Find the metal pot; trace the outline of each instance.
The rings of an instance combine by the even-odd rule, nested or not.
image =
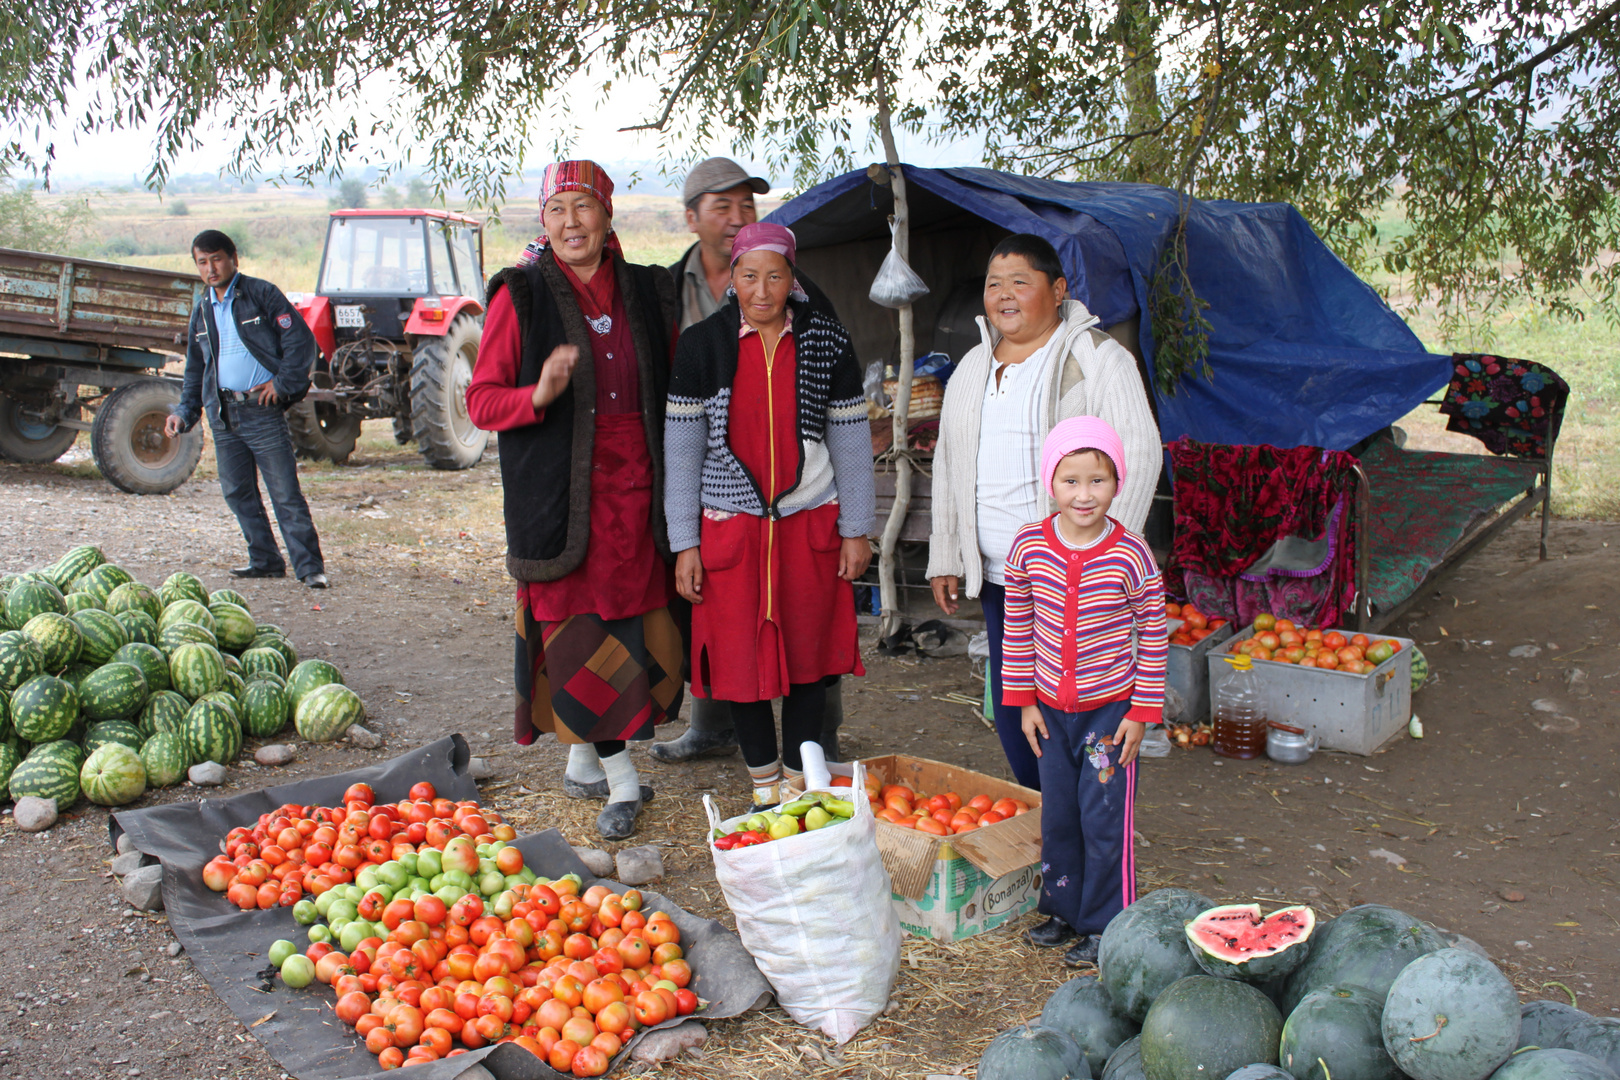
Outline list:
[[[1281,764],[1304,764],[1318,748],[1318,739],[1313,735],[1307,735],[1305,729],[1273,721],[1268,726],[1266,750],[1269,758]]]

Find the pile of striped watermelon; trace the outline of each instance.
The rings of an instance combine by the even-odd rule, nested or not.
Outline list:
[[[83,796],[100,805],[121,805],[139,798],[147,788],[178,784],[191,766],[206,760],[228,765],[239,756],[246,738],[268,738],[294,722],[300,735],[312,741],[336,740],[365,715],[362,704],[334,666],[322,660],[302,660],[281,628],[255,622],[242,595],[226,588],[209,592],[195,575],[175,572],[154,590],[105,558],[97,547],[75,547],[53,565],[0,578],[0,795],[50,797],[61,811]]]
[[[1093,1076],[1111,1080],[1612,1080],[1620,1076],[1620,1017],[1595,1017],[1549,1000],[1521,1003],[1509,979],[1470,941],[1452,938],[1416,917],[1382,905],[1362,905],[1321,922],[1308,907],[1283,908],[1266,916],[1254,905],[1215,906],[1208,898],[1184,889],[1162,889],[1140,898],[1111,921],[1101,937],[1098,975],[1074,979],[1053,994],[1038,1020],[1004,1033],[991,1043],[979,1065],[978,1080],[1037,1080]]]

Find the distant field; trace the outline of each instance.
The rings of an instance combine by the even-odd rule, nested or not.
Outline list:
[[[1501,315],[1467,335],[1445,339],[1432,312],[1422,311],[1408,320],[1427,347],[1436,352],[1491,351],[1543,361],[1563,375],[1573,391],[1555,458],[1554,507],[1558,516],[1620,520],[1620,337],[1602,318],[1576,322],[1546,319],[1524,308]],[[146,191],[91,195],[95,232],[84,239],[80,254],[189,272],[189,240],[201,228],[220,228],[231,234],[243,250],[243,268],[293,291],[313,291],[329,210],[326,193],[264,187],[250,194],[189,194],[162,199]],[[616,197],[616,228],[629,258],[636,263],[669,263],[692,241],[677,198],[628,194]],[[528,201],[509,203],[485,237],[486,274],[510,263],[539,230],[537,206]],[[1473,438],[1445,432],[1444,418],[1427,405],[1400,421],[1416,446],[1465,452],[1482,452]],[[1375,277],[1374,285],[1391,285]]]

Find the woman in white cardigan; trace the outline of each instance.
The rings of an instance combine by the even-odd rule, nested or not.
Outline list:
[[[1023,733],[1019,707],[1003,705],[1000,672],[1004,597],[1002,567],[1016,530],[1053,512],[1049,493],[1040,489],[1040,453],[1045,438],[1057,421],[1075,416],[1095,416],[1111,424],[1122,436],[1130,484],[1113,504],[1114,516],[1130,532],[1142,533],[1163,461],[1159,435],[1134,356],[1097,327],[1099,320],[1079,302],[1069,299],[1060,261],[1050,242],[1029,233],[1006,237],[992,252],[986,277],[981,344],[969,352],[951,378],[943,403],[933,474],[932,526],[928,571],[936,604],[948,615],[956,612],[961,591],[981,601],[990,637],[992,693],[997,731],[1018,784],[1039,789],[1036,760]]]

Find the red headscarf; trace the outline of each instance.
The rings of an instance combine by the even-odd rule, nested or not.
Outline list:
[[[545,168],[539,198],[542,216],[546,202],[552,197],[564,191],[578,191],[588,194],[603,205],[610,222],[604,249],[622,258],[622,247],[611,225],[613,210],[612,196],[614,184],[610,176],[595,161],[579,159],[552,163]],[[537,256],[549,246],[549,236],[544,232],[527,246],[517,262],[521,267],[531,264]]]

